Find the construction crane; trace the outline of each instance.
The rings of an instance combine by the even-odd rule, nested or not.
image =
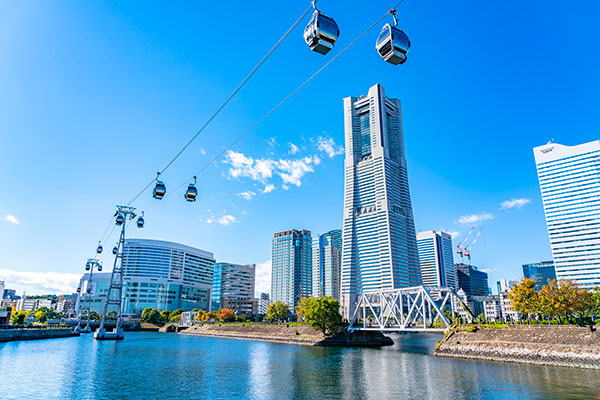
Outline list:
[[[473,231],[475,227],[473,226],[467,235],[465,239],[461,242],[457,244],[457,255],[458,253],[461,257],[461,262],[463,259],[463,249],[470,236]]]
[[[470,252],[473,246],[477,241],[483,229],[483,225],[478,232],[474,239],[468,247],[467,245],[464,249],[464,255],[468,258],[469,262],[471,261]]]

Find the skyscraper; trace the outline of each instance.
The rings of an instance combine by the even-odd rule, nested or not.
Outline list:
[[[533,148],[546,219],[557,279],[569,279],[584,287],[600,286],[600,140],[574,146],[568,146],[552,143]]]
[[[522,266],[524,278],[534,278],[537,282],[536,289],[539,290],[545,285],[548,285],[548,280],[556,280],[556,274],[554,264],[552,261],[541,261],[543,262],[526,264]]]
[[[474,266],[462,263],[456,263],[457,284],[457,290],[463,290],[468,299],[474,296],[486,296],[490,294],[490,290],[488,284],[488,273],[479,270]]]
[[[310,296],[312,291],[312,264],[311,260],[312,252],[312,243],[311,232],[306,230],[297,230],[293,229],[275,233],[272,244],[272,265],[271,298],[272,302],[280,301],[288,305],[291,313],[295,313],[295,309],[300,299]]]
[[[400,100],[386,97],[381,86],[377,84],[369,89],[368,95],[359,98],[351,97],[344,98],[345,136],[345,186],[343,220],[342,279],[342,304],[346,318],[351,318],[358,294],[365,291],[406,287],[420,284],[421,280],[412,209],[409,190],[403,134]]]
[[[211,299],[211,310],[215,311],[225,307],[222,303],[226,300],[233,304],[232,300],[250,300],[254,298],[255,284],[255,264],[240,265],[222,262],[216,262],[214,268],[213,281]]]
[[[340,299],[341,251],[342,235],[341,230],[337,229],[319,235],[313,238],[312,255],[312,295],[316,297],[326,296],[330,296],[338,300]]]
[[[417,241],[422,280],[423,285],[443,286],[450,287],[454,289],[456,285],[456,276],[453,258],[452,238],[447,232],[438,232],[432,230],[417,233]]]

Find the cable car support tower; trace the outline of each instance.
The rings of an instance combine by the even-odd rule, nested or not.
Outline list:
[[[117,226],[121,226],[120,240],[117,244],[117,249],[108,289],[106,296],[103,313],[99,327],[94,334],[94,339],[99,340],[120,340],[124,339],[124,333],[122,327],[122,309],[123,287],[123,257],[126,225],[128,220],[132,220],[136,217],[135,208],[126,206],[117,206],[117,210],[115,214],[115,222]],[[117,309],[117,317],[115,326],[112,332],[106,332],[105,324],[107,313],[109,306],[115,306]],[[138,227],[141,227],[138,222]]]
[[[92,290],[93,274],[94,268],[98,268],[98,271],[102,271],[102,264],[100,260],[95,258],[91,258],[87,260],[85,269],[90,271],[89,273],[89,277],[86,284],[86,289],[84,295],[83,294],[84,302],[81,312],[79,314],[78,323],[74,330],[74,331],[82,333],[91,333],[90,318]],[[85,328],[81,327],[83,311],[86,311],[87,315],[87,322]],[[81,300],[81,286],[77,290]]]

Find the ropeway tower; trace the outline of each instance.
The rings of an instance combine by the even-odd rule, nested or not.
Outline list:
[[[83,297],[83,304],[80,314],[79,312],[78,324],[73,330],[80,333],[91,333],[90,318],[93,276],[94,268],[97,268],[98,271],[102,271],[102,264],[100,260],[95,258],[91,258],[87,260],[85,268],[89,273],[89,277],[86,284],[86,288]],[[81,326],[83,314],[84,311],[86,311],[87,319],[86,325],[83,329]],[[81,292],[82,288],[80,286],[77,290],[81,296]]]
[[[115,258],[108,289],[106,296],[103,312],[99,328],[95,331],[94,338],[97,340],[120,340],[124,339],[124,333],[122,327],[122,310],[123,288],[123,258],[125,238],[125,232],[128,220],[132,220],[136,217],[135,208],[126,206],[117,206],[117,210],[115,214],[115,222],[117,226],[121,226],[120,238],[116,248]],[[106,317],[110,306],[115,307],[117,314],[116,323],[112,332],[107,332],[105,325]],[[141,227],[139,221],[137,226]]]

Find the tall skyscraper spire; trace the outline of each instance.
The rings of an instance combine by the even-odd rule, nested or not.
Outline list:
[[[421,280],[414,222],[409,190],[402,124],[400,99],[387,98],[381,85],[377,84],[369,89],[368,95],[359,98],[349,97],[344,99],[345,135],[345,180],[342,264],[342,303],[345,318],[350,318],[358,293],[375,290],[408,287],[420,284]]]

